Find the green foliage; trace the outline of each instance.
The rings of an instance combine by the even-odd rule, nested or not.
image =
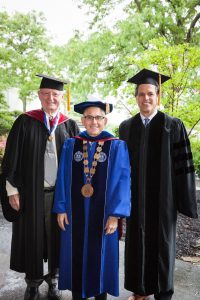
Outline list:
[[[55,47],[50,58],[50,62],[55,64],[57,71],[62,70],[61,73],[67,78],[71,81],[71,88],[72,94],[75,99],[80,99],[85,100],[89,91],[91,93],[95,91],[97,84],[101,90],[101,85],[104,86],[104,82],[106,79],[103,65],[105,57],[109,57],[111,55],[111,51],[112,43],[114,36],[112,32],[108,30],[106,30],[100,33],[93,33],[88,40],[84,40],[78,35],[73,39],[70,40],[68,44],[64,47]],[[106,68],[109,68],[109,64],[107,62]]]
[[[78,2],[82,5],[87,5],[94,18],[92,27],[93,31],[88,37],[79,33],[63,48],[55,48],[52,53],[51,62],[55,61],[58,67],[72,82],[72,93],[74,101],[83,101],[88,93],[98,92],[104,97],[114,96],[122,101],[125,106],[134,113],[137,109],[133,102],[134,87],[126,83],[127,79],[142,68],[150,68],[171,76],[171,80],[164,84],[161,109],[170,114],[182,118],[191,132],[198,123],[199,108],[199,87],[200,81],[199,77],[200,53],[199,45],[200,37],[199,23],[200,19],[199,6],[199,1],[195,0],[167,1],[148,0],[136,1],[101,0],[97,1],[83,0]],[[116,10],[122,4],[126,16],[110,25],[106,20],[111,19],[113,10]]]
[[[4,94],[2,93],[0,93],[0,138],[2,135],[6,135],[10,130],[13,123],[15,119],[15,118],[21,113],[17,111],[9,112],[8,110],[8,106],[5,100]]]
[[[192,138],[190,138],[192,151],[193,155],[194,164],[195,168],[195,171],[199,178],[200,176],[200,138],[194,137]]]
[[[48,38],[46,36],[46,31],[44,24],[45,19],[41,13],[37,13],[33,11],[27,14],[18,13],[18,12],[11,16],[4,12],[0,12],[0,28],[1,32],[0,41],[0,91],[4,90],[8,87],[15,87],[19,88],[20,94],[20,98],[23,102],[23,109],[26,110],[26,102],[32,98],[31,91],[36,89],[38,86],[37,80],[35,76],[36,73],[45,72],[48,67],[47,61],[49,46]]]
[[[82,6],[87,5],[89,13],[93,16],[93,20],[92,24],[94,28],[103,26],[102,25],[108,17],[112,18],[112,12],[121,4],[120,8],[123,9],[122,16],[124,11],[127,17],[122,21],[123,27],[128,25],[131,30],[133,40],[137,38],[136,42],[140,43],[144,49],[148,49],[148,41],[156,37],[165,37],[170,44],[177,44],[187,42],[198,43],[200,31],[198,26],[200,17],[199,8],[199,0],[190,0],[192,1],[184,0],[178,1],[174,0],[170,1],[154,0],[129,1],[109,0],[98,0],[94,1],[90,0],[80,0],[78,1]],[[114,26],[117,25],[115,21]]]
[[[7,134],[9,132],[14,121],[14,118],[13,113],[8,113],[10,112],[2,111],[4,112],[0,112],[0,136],[3,135]]]
[[[0,92],[0,111],[8,109],[8,106],[5,100],[5,98],[4,94]]]
[[[34,98],[32,91],[38,88],[38,80],[35,76],[36,73],[42,73],[50,71],[52,75],[56,74],[70,80],[71,86],[72,102],[84,101],[89,93],[98,92],[104,97],[115,96],[119,107],[123,105],[134,114],[136,109],[133,93],[133,86],[126,83],[127,79],[140,69],[144,67],[151,68],[170,75],[172,79],[163,86],[162,109],[168,113],[183,119],[190,131],[195,129],[198,125],[199,106],[200,95],[198,91],[200,82],[199,76],[200,54],[199,46],[200,36],[199,23],[200,17],[198,0],[165,1],[151,0],[132,1],[118,0],[76,0],[80,6],[88,7],[88,11],[93,17],[90,36],[79,32],[63,47],[53,47],[49,42],[44,25],[45,19],[41,13],[32,12],[26,15],[17,13],[10,17],[6,12],[0,12],[0,28],[1,32],[0,39],[0,91],[11,86],[19,87],[20,97],[24,104],[24,111],[26,107],[26,102]],[[114,21],[113,12],[121,8],[121,19]]]
[[[185,124],[188,129],[194,129],[194,125],[196,126],[200,119],[200,96],[199,92],[200,80],[198,75],[200,62],[200,48],[196,46],[191,46],[188,44],[183,44],[170,46],[164,38],[151,40],[151,49],[142,52],[137,58],[130,56],[129,62],[139,64],[141,69],[144,67],[152,69],[157,69],[161,73],[169,75],[172,79],[163,85],[162,100],[161,99],[162,108],[166,113],[180,118],[184,120]]]
[[[196,16],[198,21],[198,1],[192,1],[189,3],[186,1],[177,2],[177,1],[166,2],[160,1],[131,1],[126,8],[127,12],[127,18],[114,24],[111,30],[107,28],[97,30],[87,38],[78,34],[70,41],[66,47],[61,50],[57,57],[57,63],[59,59],[59,54],[64,59],[60,60],[64,63],[63,70],[70,70],[70,75],[74,76],[82,73],[82,71],[86,71],[89,79],[90,85],[96,83],[96,77],[100,74],[98,81],[99,86],[106,85],[105,81],[108,80],[112,90],[118,87],[127,77],[128,69],[134,64],[133,71],[138,69],[138,65],[135,61],[143,51],[147,51],[151,49],[152,45],[151,41],[155,42],[155,38],[164,38],[167,44],[171,46],[184,43],[187,39],[188,27],[191,28],[191,22]],[[95,15],[105,9],[105,14],[112,11],[120,1],[92,1],[85,0],[77,2],[91,6],[91,12]],[[199,28],[195,22],[196,26],[193,28],[192,35],[194,40],[190,39],[190,44],[198,45],[199,41]],[[129,60],[130,56],[133,58],[130,64]],[[92,75],[92,79],[90,81],[90,75]],[[78,81],[79,86],[82,82]],[[82,81],[83,86],[86,83]],[[180,28],[177,24],[181,24]],[[55,54],[52,58],[56,58]]]
[[[88,12],[93,18],[90,25],[91,27],[91,28],[95,26],[101,26],[101,20],[110,14],[110,11],[117,5],[122,1],[120,0],[77,0],[77,4],[78,3],[80,7],[86,7],[88,8]]]
[[[117,137],[119,137],[119,127],[117,126],[118,127],[113,127],[112,131],[114,136]]]

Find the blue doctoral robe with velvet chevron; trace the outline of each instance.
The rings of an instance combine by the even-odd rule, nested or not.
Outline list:
[[[117,229],[113,234],[105,235],[105,225],[109,216],[126,217],[130,215],[130,165],[127,147],[125,141],[114,139],[108,132],[104,131],[94,139],[85,132],[81,133],[79,137],[68,139],[64,144],[59,167],[58,173],[53,211],[56,213],[62,213],[67,212],[69,223],[66,227],[66,231],[61,231],[61,245],[59,277],[59,289],[63,290],[67,289],[82,295],[82,299],[98,295],[105,292],[115,296],[119,296],[119,244],[118,246],[119,234]],[[81,189],[86,180],[83,170],[83,139],[87,139],[89,164],[91,166],[94,154],[99,140],[104,140],[105,142],[96,168],[96,172],[92,179],[92,185],[94,189],[94,194],[88,198],[83,197],[81,193]]]

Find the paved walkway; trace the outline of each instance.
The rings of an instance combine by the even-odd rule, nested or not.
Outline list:
[[[5,221],[2,216],[0,210],[0,300],[19,300],[23,299],[24,291],[26,286],[24,280],[24,274],[22,274],[9,270],[9,256],[10,250],[11,228],[12,224]],[[175,277],[175,292],[173,300],[195,300],[200,299],[200,266],[178,260],[176,260]],[[109,300],[113,299],[124,300],[131,294],[123,288],[123,260],[124,242],[120,242],[120,296],[117,298],[112,297],[108,297]],[[47,290],[47,286],[44,282],[40,288],[41,295],[41,299],[46,299]],[[71,300],[71,293],[67,291],[63,292],[62,300]],[[152,300],[155,298],[152,296]]]

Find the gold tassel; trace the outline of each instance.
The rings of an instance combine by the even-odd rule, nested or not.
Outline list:
[[[70,92],[70,82],[68,82],[67,96],[67,110],[69,113],[70,109],[70,103],[71,99]]]
[[[106,113],[105,111],[106,114],[110,113],[110,108],[109,103],[106,103]]]
[[[159,88],[158,101],[158,106],[160,106],[161,98],[161,74],[159,74]]]

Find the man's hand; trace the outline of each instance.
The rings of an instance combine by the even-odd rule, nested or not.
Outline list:
[[[68,216],[67,218],[67,213],[59,213],[61,214],[57,214],[57,220],[59,227],[63,230],[65,230],[65,224],[69,225]]]
[[[19,194],[16,194],[9,196],[9,203],[14,210],[19,211],[20,209],[20,196]]]
[[[119,218],[110,216],[107,221],[106,223],[105,230],[106,230],[105,234],[111,234],[115,232],[118,226],[118,219]]]

